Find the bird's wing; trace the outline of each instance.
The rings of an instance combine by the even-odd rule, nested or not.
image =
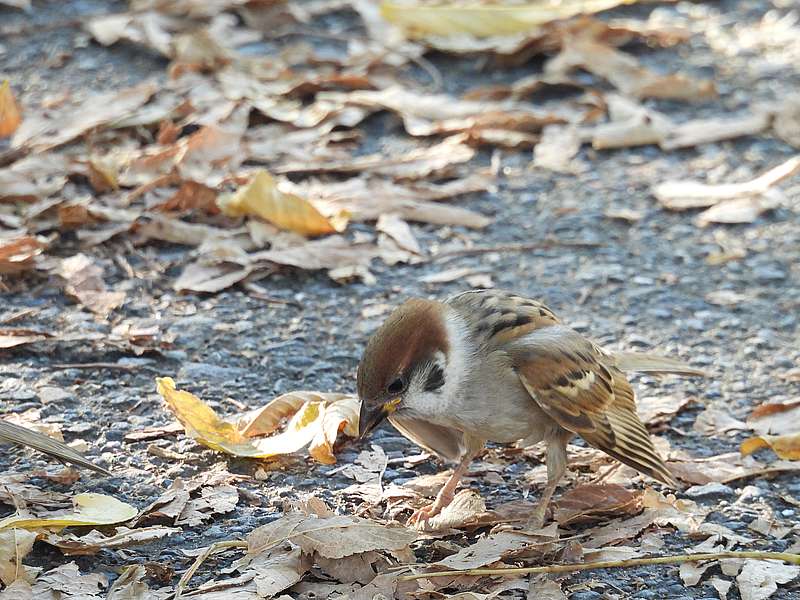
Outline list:
[[[459,311],[466,322],[474,339],[479,340],[490,350],[541,328],[561,323],[554,313],[540,302],[502,290],[473,290],[458,294],[447,299],[446,303]]]
[[[675,486],[676,482],[654,447],[648,432],[637,415],[633,390],[622,372],[615,366],[613,358],[603,350],[570,328],[560,325],[535,330],[508,343],[507,351],[523,385],[540,407],[562,427],[579,435],[590,444],[626,464],[662,482]]]
[[[87,468],[106,475],[112,475],[109,471],[96,465],[65,444],[38,432],[0,419],[0,442],[6,442],[30,447],[64,462],[71,463]]]

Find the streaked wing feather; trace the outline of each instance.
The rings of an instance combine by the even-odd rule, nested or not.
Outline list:
[[[675,481],[656,451],[648,432],[637,415],[633,390],[621,371],[615,366],[607,353],[573,330],[559,325],[535,331],[511,344],[509,354],[524,386],[542,409],[564,428],[580,435],[590,444],[626,464],[664,483],[675,485]]]

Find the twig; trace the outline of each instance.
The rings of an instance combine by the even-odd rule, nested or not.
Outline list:
[[[130,371],[138,370],[143,368],[147,369],[152,368],[146,365],[132,365],[107,362],[89,362],[85,363],[64,363],[51,365],[52,368],[57,369],[112,369]]]
[[[248,542],[241,540],[228,540],[226,541],[216,542],[208,547],[196,558],[194,562],[181,578],[176,587],[176,591],[173,599],[178,600],[187,586],[191,579],[203,563],[212,555],[226,550],[232,548],[247,548]]]
[[[32,308],[25,308],[10,314],[4,318],[0,319],[0,325],[6,325],[22,319],[30,315],[38,312],[38,309]]]
[[[561,565],[555,565],[536,567],[489,569],[476,569],[443,571],[402,576],[398,579],[405,581],[434,577],[459,576],[505,576],[530,574],[575,572],[599,569],[661,564],[679,564],[690,562],[732,558],[766,560],[780,560],[791,564],[800,565],[800,554],[773,552],[749,551],[724,551],[715,553],[705,553],[678,555],[632,559],[616,561],[601,561]]]
[[[268,303],[285,305],[294,307],[300,309],[302,308],[301,304],[293,300],[288,300],[279,298],[269,295],[265,289],[253,282],[246,281],[242,283],[242,287],[247,291],[248,295],[254,298]]]
[[[481,254],[496,252],[522,252],[530,250],[548,249],[558,247],[593,248],[602,246],[602,244],[594,242],[574,241],[545,240],[540,242],[508,244],[503,244],[495,246],[479,246],[467,248],[451,250],[440,253],[432,257],[433,260],[448,257]]]

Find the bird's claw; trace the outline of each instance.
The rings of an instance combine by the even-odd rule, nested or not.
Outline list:
[[[437,506],[438,503],[435,502],[415,510],[409,518],[406,524],[419,530],[423,530],[427,529],[429,520],[441,512],[441,507]]]

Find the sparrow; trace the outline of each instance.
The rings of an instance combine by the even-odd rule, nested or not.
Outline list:
[[[91,462],[78,452],[65,444],[41,433],[0,419],[0,443],[5,442],[23,446],[28,446],[66,463],[71,463],[97,472],[106,475],[112,475],[109,471]]]
[[[529,446],[544,440],[546,447],[547,484],[527,525],[541,528],[554,491],[567,469],[567,442],[576,435],[617,460],[662,483],[676,488],[676,481],[655,448],[649,434],[637,414],[634,392],[624,372],[663,373],[703,376],[704,372],[677,360],[654,355],[608,351],[562,323],[543,303],[507,291],[476,290],[458,294],[445,300],[411,299],[396,308],[369,339],[357,372],[357,390],[361,401],[359,431],[362,439],[386,418],[407,439],[456,466],[433,503],[416,511],[408,522],[421,528],[452,501],[458,484],[471,462],[488,441]]]

